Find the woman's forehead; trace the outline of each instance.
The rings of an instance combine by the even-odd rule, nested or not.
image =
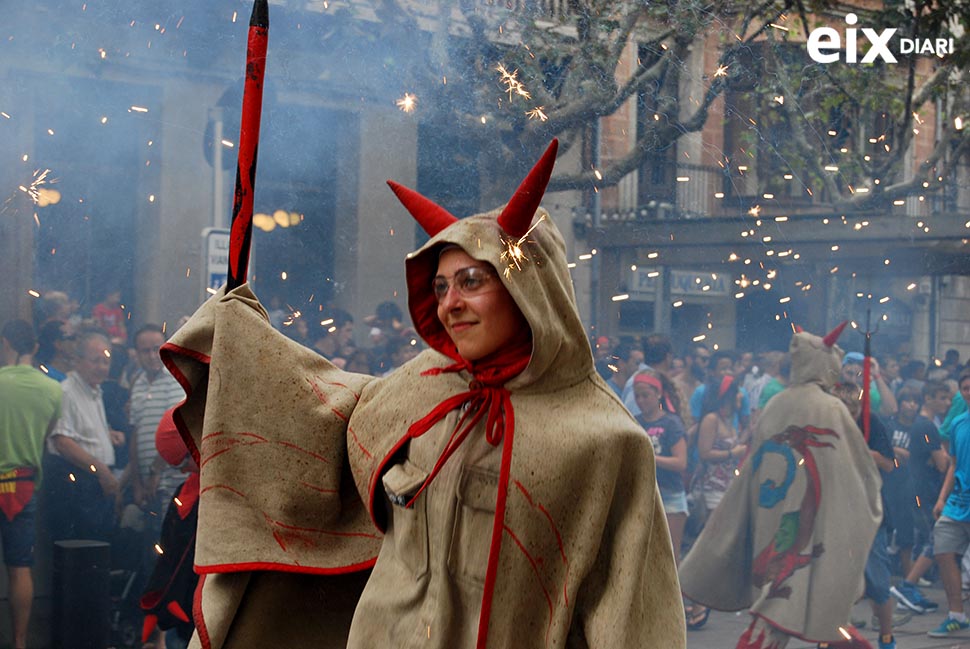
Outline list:
[[[438,261],[437,274],[442,275],[449,275],[460,269],[475,266],[488,268],[489,264],[486,262],[477,260],[462,249],[458,247],[450,247],[442,252]]]

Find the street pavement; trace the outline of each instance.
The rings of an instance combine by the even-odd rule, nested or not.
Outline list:
[[[895,630],[897,649],[970,649],[970,630],[960,632],[949,638],[930,638],[926,632],[937,627],[945,616],[946,598],[941,587],[921,588],[926,597],[940,605],[938,612],[921,615],[914,614],[910,621]],[[697,631],[689,631],[687,638],[687,649],[735,649],[737,641],[750,622],[750,617],[746,612],[732,613],[713,611],[705,627]],[[871,606],[867,600],[856,605],[853,612],[853,619],[866,621],[865,627],[861,629],[862,633],[872,644],[875,649],[878,629],[872,630],[870,623],[872,617]],[[795,641],[788,644],[788,649],[814,649],[815,645],[799,641]]]

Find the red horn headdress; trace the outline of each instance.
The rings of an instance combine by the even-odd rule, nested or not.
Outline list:
[[[847,325],[849,321],[844,321],[827,334],[823,339],[824,344],[828,347],[834,346],[843,331]]]
[[[399,200],[431,238],[458,220],[458,219],[442,207],[419,193],[389,179],[387,183]]]
[[[529,228],[534,215],[541,201],[550,178],[557,154],[559,140],[554,138],[542,156],[522,182],[498,218],[498,223],[505,232],[514,238],[519,238],[525,235]]]
[[[551,175],[558,149],[558,139],[553,139],[543,155],[520,185],[498,218],[499,225],[509,235],[516,238],[522,237],[528,230],[536,210],[543,196]],[[388,179],[388,184],[399,200],[426,232],[433,237],[458,219],[442,207],[419,193]]]

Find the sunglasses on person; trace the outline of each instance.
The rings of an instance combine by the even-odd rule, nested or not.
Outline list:
[[[495,270],[487,267],[477,266],[473,266],[457,270],[450,278],[440,275],[436,276],[432,281],[433,294],[438,302],[443,301],[449,290],[452,286],[462,298],[468,298],[489,291],[496,287],[495,281],[499,278]]]

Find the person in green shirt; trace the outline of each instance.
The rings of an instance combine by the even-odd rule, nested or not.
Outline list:
[[[33,493],[39,475],[45,440],[60,415],[61,385],[32,366],[38,342],[32,328],[25,320],[12,320],[3,327],[0,345],[2,365],[0,369],[0,513],[0,536],[9,579],[10,605],[14,635],[13,649],[25,649],[33,592],[32,574],[36,503]]]

